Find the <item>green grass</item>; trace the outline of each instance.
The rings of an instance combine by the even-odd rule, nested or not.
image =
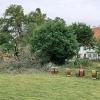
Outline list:
[[[90,78],[83,78],[69,77],[65,77],[61,75],[53,76],[48,75],[50,74],[41,73],[39,74],[19,74],[15,75],[5,74],[0,74],[0,100],[100,100],[100,80],[93,80]]]

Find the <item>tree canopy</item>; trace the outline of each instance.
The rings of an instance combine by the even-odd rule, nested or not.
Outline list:
[[[69,26],[70,30],[75,34],[76,34],[78,43],[82,46],[86,45],[87,46],[91,46],[93,42],[93,33],[91,28],[89,28],[91,27],[83,23],[73,23],[73,24]]]
[[[76,36],[70,32],[68,28],[67,28],[65,23],[60,19],[59,20],[55,19],[56,20],[51,20],[44,24],[41,28],[36,31],[33,37],[31,42],[32,46],[32,49],[36,56],[37,57],[38,57],[41,62],[49,62],[50,61],[56,64],[61,64],[65,62],[65,59],[69,59],[73,57],[76,53],[78,44],[76,38]],[[42,58],[42,61],[41,60]]]
[[[16,54],[16,53],[18,50],[18,42],[19,44],[21,39],[22,41],[22,36],[24,33],[24,22],[25,16],[24,18],[24,13],[23,9],[21,5],[10,5],[6,10],[3,17],[1,18],[0,19],[0,44],[1,42],[0,46],[1,48],[5,48],[8,52],[11,48],[13,50],[15,54]]]
[[[66,59],[70,59],[78,53],[78,47],[81,46],[85,45],[89,46],[93,45],[93,33],[90,27],[90,26],[87,25],[83,23],[74,23],[71,25],[67,26],[66,22],[61,18],[57,17],[53,20],[47,17],[46,14],[42,13],[41,9],[40,8],[36,8],[36,10],[31,12],[30,13],[25,15],[23,7],[20,5],[16,5],[12,4],[14,5],[10,5],[6,10],[3,17],[0,18],[0,48],[2,47],[3,49],[1,50],[5,50],[8,51],[11,49],[13,50],[16,55],[17,56],[19,52],[19,48],[22,46],[25,46],[29,44],[30,43],[32,47],[32,50],[33,52],[41,63],[45,63],[50,61],[56,64],[60,64],[64,63]]]
[[[25,38],[29,40],[33,33],[33,31],[34,31],[43,24],[45,23],[46,19],[46,14],[44,14],[42,13],[40,8],[35,9],[37,10],[31,12],[25,16],[25,28],[27,35],[26,33],[27,38]]]

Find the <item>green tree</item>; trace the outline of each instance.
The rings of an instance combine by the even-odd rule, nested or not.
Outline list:
[[[76,36],[70,32],[70,31],[66,26],[66,24],[61,20],[63,19],[59,19],[58,21],[57,17],[55,20],[50,20],[44,24],[41,28],[37,29],[37,30],[32,38],[31,44],[32,46],[32,50],[35,54],[38,59],[39,57],[39,61],[43,63],[49,62],[50,61],[56,64],[61,64],[65,63],[65,59],[71,59],[76,53],[78,44],[76,38]]]
[[[10,5],[6,10],[4,15],[4,19],[6,24],[4,24],[9,26],[7,27],[9,31],[13,34],[13,33],[17,35],[17,36],[21,36],[23,32],[24,25],[24,21],[25,17],[24,18],[24,13],[23,9],[21,5]]]
[[[84,45],[88,46],[92,46],[93,44],[93,33],[89,25],[88,27],[86,24],[82,23],[75,23],[70,26],[69,27],[71,31],[73,31],[74,34],[76,34],[78,43],[81,45],[79,46],[84,46]]]
[[[13,45],[12,42],[13,44],[12,39],[13,39],[11,35],[9,33],[5,32],[6,33],[0,33],[0,51],[5,52],[9,52],[13,47]]]
[[[43,24],[45,23],[46,19],[46,14],[44,14],[42,13],[40,8],[35,9],[37,10],[31,12],[27,15],[25,16],[26,22],[26,33],[27,33],[25,37],[26,38],[24,39],[29,41],[31,36],[32,36],[33,32],[34,31],[38,28]]]
[[[99,56],[100,56],[100,39],[96,41],[96,50]]]
[[[0,19],[0,51],[4,52],[8,52],[13,48],[12,45],[12,40],[13,38],[11,34],[9,33],[8,28],[8,24],[6,24],[6,22],[4,18],[2,16]]]
[[[80,46],[84,46],[93,47],[94,43],[93,37],[93,33],[89,25],[88,27],[86,24],[82,23],[73,23],[73,24],[69,26],[70,31],[74,32],[72,33],[76,35],[78,43],[79,43],[79,46],[77,52],[77,58],[78,58],[78,54],[80,47]],[[77,60],[78,60],[79,59],[77,59]]]
[[[22,6],[18,5],[10,5],[6,10],[3,17],[1,18],[0,19],[0,31],[1,39],[0,41],[2,42],[2,46],[0,47],[3,47],[8,50],[8,47],[10,47],[9,49],[11,48],[14,52],[15,56],[19,57],[18,56],[18,47],[22,39],[24,32],[24,28],[25,24],[24,26],[25,21],[24,18],[25,20],[24,12]],[[3,39],[4,37],[4,41]]]

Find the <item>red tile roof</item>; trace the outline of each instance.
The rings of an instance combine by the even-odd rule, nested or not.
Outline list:
[[[100,27],[96,27],[92,28],[93,33],[94,31],[94,36],[96,39],[100,39]]]

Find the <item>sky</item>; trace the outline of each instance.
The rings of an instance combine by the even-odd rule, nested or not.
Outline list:
[[[66,22],[68,24],[70,24],[76,22],[82,22],[87,24],[91,26],[99,26],[100,24],[100,0],[0,0],[0,16],[2,16],[5,10],[9,5],[14,4],[22,5],[22,6],[24,9],[25,14],[29,13],[31,11],[35,11],[36,8],[41,8],[42,12],[46,14],[47,16],[48,17],[54,19],[55,17],[59,17],[63,18]]]

